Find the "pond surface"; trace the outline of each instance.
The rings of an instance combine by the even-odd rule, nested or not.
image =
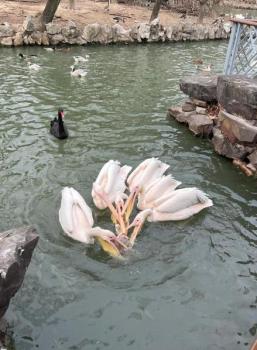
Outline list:
[[[49,53],[40,48],[0,49],[1,108],[0,131],[1,150],[0,157],[0,231],[23,225],[32,224],[38,229],[40,239],[22,288],[12,301],[7,317],[11,327],[16,350],[47,349],[93,350],[102,349],[118,350],[129,349],[238,350],[247,349],[254,338],[257,326],[257,277],[256,255],[257,251],[256,180],[245,176],[227,160],[215,154],[208,141],[196,138],[183,126],[166,118],[167,108],[183,99],[178,87],[179,78],[197,71],[191,60],[201,57],[218,72],[222,71],[227,42],[210,42],[163,45],[120,46],[74,48],[68,52]],[[91,185],[103,164],[110,159],[118,159],[124,164],[135,166],[147,157],[158,157],[170,165],[170,171],[176,179],[183,182],[183,187],[196,186],[207,192],[215,204],[191,219],[182,222],[148,223],[138,239],[134,254],[124,263],[110,258],[96,246],[87,247],[64,236],[58,221],[61,188],[66,185],[75,187],[84,197],[92,208]],[[59,141],[49,134],[49,123],[60,105],[64,108],[70,136],[69,140]],[[89,54],[87,66],[88,74],[85,80],[71,79],[69,71],[73,56]],[[17,58],[20,49],[25,54],[39,54],[38,61],[42,66],[41,72],[30,73],[26,63]],[[111,228],[108,214],[93,210],[97,224],[107,228]]]

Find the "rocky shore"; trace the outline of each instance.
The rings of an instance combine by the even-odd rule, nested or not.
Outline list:
[[[181,22],[166,27],[162,25],[158,18],[151,23],[142,23],[136,24],[128,29],[119,24],[110,25],[97,23],[89,24],[82,28],[78,26],[73,22],[61,23],[54,21],[48,24],[43,29],[36,17],[28,16],[21,27],[16,29],[8,22],[0,24],[0,44],[3,46],[13,46],[32,45],[55,46],[61,44],[71,44],[84,45],[97,43],[102,44],[122,43],[163,42],[194,41],[220,39],[227,39],[230,33],[230,25],[222,19],[216,21],[212,24],[186,23]]]
[[[257,107],[256,103],[257,97],[257,81],[243,76],[234,75],[232,76],[215,76],[206,74],[186,77],[180,81],[180,88],[188,97],[181,107],[171,107],[168,111],[168,116],[177,120],[178,122],[186,124],[191,131],[196,135],[209,139],[217,153],[232,160],[234,164],[243,170],[247,176],[256,174],[257,170]]]

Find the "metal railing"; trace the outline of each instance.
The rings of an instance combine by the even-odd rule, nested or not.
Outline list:
[[[224,67],[224,74],[230,75],[234,74],[238,74],[245,75],[249,77],[257,77],[257,20],[249,19],[232,19],[233,24]]]

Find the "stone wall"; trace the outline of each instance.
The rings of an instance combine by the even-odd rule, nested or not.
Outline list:
[[[233,160],[233,163],[238,166],[248,175],[256,174],[257,168],[257,80],[248,78],[243,76],[216,76],[208,74],[186,77],[180,81],[180,89],[189,97],[181,107],[171,107],[168,111],[168,116],[176,119],[178,122],[186,124],[195,135],[204,137],[210,139],[215,151],[219,154]]]
[[[96,23],[87,25],[81,29],[75,23],[70,21],[64,24],[53,21],[45,26],[47,27],[42,29],[42,25],[38,19],[33,17],[27,17],[23,24],[22,28],[15,31],[10,24],[4,23],[0,25],[0,45],[5,46],[38,45],[43,45],[74,44],[83,45],[95,43],[104,44],[118,43],[164,42],[193,41],[215,39],[227,39],[230,33],[230,24],[222,19],[218,20],[213,24],[192,24],[184,22],[167,27],[160,24],[159,19],[154,20],[151,24],[147,23],[143,23],[135,24],[131,29],[126,29],[119,24],[111,26]]]

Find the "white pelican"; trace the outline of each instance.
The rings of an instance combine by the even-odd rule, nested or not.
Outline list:
[[[129,166],[125,165],[121,167],[120,163],[118,161],[110,160],[102,167],[93,185],[91,194],[94,202],[97,208],[102,209],[109,208],[112,214],[114,222],[120,226],[122,232],[125,234],[126,230],[124,221],[122,217],[122,209],[124,201],[127,197],[126,193],[125,195],[126,186],[125,182],[128,175],[132,168]],[[116,209],[113,204],[113,203],[115,203]]]
[[[146,209],[140,212],[139,212],[129,227],[135,227],[131,236],[130,239],[131,244],[133,245],[136,238],[142,227],[144,222],[146,219],[151,222],[166,221],[174,221],[183,220],[188,218],[199,212],[203,209],[212,206],[213,204],[212,200],[209,199],[205,193],[200,190],[196,188],[185,188],[171,192],[165,196],[159,198],[159,200],[156,200],[152,208]]]
[[[93,200],[96,206],[100,209],[104,209],[108,206],[106,202],[101,195],[99,197],[99,192],[107,197],[108,201],[112,203],[124,199],[124,191],[126,190],[126,186],[125,182],[128,175],[132,168],[129,166],[125,165],[121,167],[120,162],[112,160],[109,160],[102,168],[99,173],[94,183],[93,182],[92,194]]]
[[[75,64],[80,63],[84,63],[88,61],[88,55],[85,56],[87,57],[77,56],[73,56],[73,58],[75,62]]]
[[[86,76],[87,75],[87,71],[84,70],[79,68],[75,68],[73,64],[71,67],[71,73],[70,71],[71,76],[77,77],[81,78]]]
[[[59,220],[64,232],[70,237],[74,239],[83,243],[90,244],[94,243],[94,237],[98,237],[107,242],[111,244],[111,239],[116,239],[116,235],[109,230],[105,230],[99,227],[93,227],[94,222],[91,210],[82,197],[74,188],[70,187],[65,187],[62,191],[61,207],[59,211]]]
[[[147,186],[140,193],[139,191],[138,199],[138,203],[137,205],[138,209],[142,210],[154,207],[155,205],[156,200],[159,200],[165,196],[169,193],[174,191],[181,183],[182,182],[177,181],[170,175],[163,175],[162,177],[158,178]]]
[[[139,187],[140,190],[145,187],[158,178],[160,178],[165,172],[169,167],[170,166],[160,161],[159,159],[155,158],[149,158],[144,161],[140,164],[137,167],[130,175],[127,180],[129,187],[130,191],[133,191],[134,188]]]

